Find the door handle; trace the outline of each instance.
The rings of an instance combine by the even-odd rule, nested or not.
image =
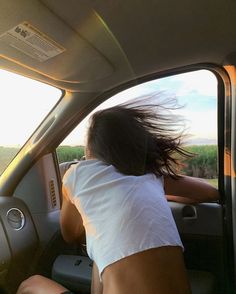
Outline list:
[[[197,219],[197,210],[195,206],[189,205],[187,205],[183,207],[182,212],[182,216],[184,220],[190,220]]]

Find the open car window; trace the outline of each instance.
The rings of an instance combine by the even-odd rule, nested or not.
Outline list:
[[[217,133],[217,81],[215,75],[211,72],[207,70],[197,70],[199,71],[190,72],[150,81],[130,88],[115,95],[100,105],[72,131],[57,149],[58,158],[60,163],[67,161],[80,160],[84,153],[84,147],[86,143],[86,134],[89,123],[89,117],[97,110],[106,108],[123,103],[130,102],[134,103],[138,100],[144,103],[159,103],[175,97],[179,106],[171,112],[175,115],[180,116],[184,124],[185,132],[187,135],[184,142],[184,147],[189,151],[196,155],[190,158],[183,163],[182,173],[191,176],[205,179],[210,183],[216,187],[218,186]]]
[[[0,122],[2,133],[1,131],[0,144],[0,176],[5,169],[23,145],[43,119],[57,102],[61,96],[61,91],[53,87],[43,83],[12,73],[0,69],[1,98],[0,96]]]

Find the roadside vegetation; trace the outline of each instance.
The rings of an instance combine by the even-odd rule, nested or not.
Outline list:
[[[189,158],[183,162],[183,167],[181,172],[189,176],[207,179],[213,186],[217,187],[217,145],[195,145],[193,146],[187,146],[186,150],[194,154],[193,158]],[[59,146],[57,149],[57,155],[59,163],[67,161],[80,160],[84,153],[84,146]],[[2,173],[10,161],[12,160],[19,150],[19,148],[7,147],[0,147],[0,174]]]
[[[0,176],[7,166],[15,156],[18,153],[19,149],[20,148],[14,147],[4,147],[0,146]]]
[[[218,188],[218,178],[217,155],[217,146],[215,145],[194,145],[192,146],[187,146],[185,149],[190,152],[193,153],[193,157],[188,159],[183,162],[183,166],[182,170],[183,174],[190,176],[201,178],[205,179],[207,182],[216,188]]]
[[[215,145],[196,145],[192,146],[187,146],[185,149],[190,152],[195,156],[184,161],[184,166],[182,170],[186,175],[196,177],[209,179],[213,179],[217,178],[218,173],[217,168],[217,146]]]
[[[57,155],[59,163],[65,162],[67,161],[80,160],[84,155],[84,147],[82,146],[59,146],[57,149]]]

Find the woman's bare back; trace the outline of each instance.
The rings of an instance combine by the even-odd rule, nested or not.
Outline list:
[[[93,275],[92,294],[153,294],[157,293],[160,294],[189,294],[191,292],[183,259],[182,249],[179,247],[169,246],[165,246],[141,252],[122,259],[106,267],[102,275],[103,286],[101,284],[98,275],[98,271],[95,264],[95,266]]]

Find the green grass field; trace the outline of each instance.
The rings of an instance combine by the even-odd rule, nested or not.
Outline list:
[[[206,179],[207,182],[213,186],[218,189],[218,179]]]
[[[188,146],[187,150],[194,153],[198,155],[198,156],[188,159],[186,167],[183,171],[186,175],[193,176],[206,179],[210,184],[217,188],[218,188],[217,171],[217,150],[216,146],[208,145],[204,145],[202,146]],[[72,161],[75,159],[80,159],[84,154],[84,146],[59,146],[57,149],[57,155],[59,163],[67,161]],[[19,150],[19,148],[9,147],[4,147],[0,146],[0,176],[7,166],[17,153]]]
[[[18,153],[19,149],[20,148],[10,147],[4,147],[0,146],[0,175],[5,170],[7,166],[15,156]]]

